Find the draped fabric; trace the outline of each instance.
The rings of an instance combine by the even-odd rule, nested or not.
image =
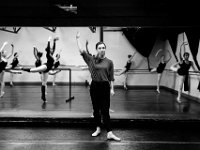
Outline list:
[[[164,30],[163,32],[165,33],[163,33],[167,41],[168,40],[169,42],[173,52],[177,62],[178,60],[178,59],[176,55],[175,55],[177,47],[178,38],[178,34],[182,33],[184,30],[181,28],[166,28],[162,30]]]
[[[197,88],[199,91],[200,93],[200,80]]]
[[[145,57],[147,57],[149,56],[154,45],[158,34],[159,32],[159,28],[125,28],[127,29],[123,29],[123,33],[131,44],[135,47],[138,52]]]
[[[122,30],[124,35],[125,35],[128,40],[136,49],[141,55],[147,58],[148,66],[149,71],[150,69],[149,60],[149,56],[155,43],[157,36],[159,32],[159,28],[143,28],[137,27],[135,28],[127,28]]]
[[[188,39],[188,41],[190,46],[191,52],[194,57],[195,58],[193,58],[196,65],[199,71],[200,69],[200,64],[198,64],[197,58],[195,56],[197,55],[199,46],[200,34],[200,28],[189,28],[188,30],[187,28],[185,32]]]

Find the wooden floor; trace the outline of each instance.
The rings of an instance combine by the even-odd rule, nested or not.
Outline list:
[[[69,98],[69,86],[48,86],[47,103],[48,104],[44,104],[41,99],[40,86],[37,85],[33,86],[23,85],[25,86],[16,86],[12,87],[8,86],[5,87],[5,94],[0,100],[0,119],[7,117],[13,117],[34,118],[91,118],[92,112],[92,107],[89,92],[89,88],[84,86],[72,86],[72,92],[71,96],[74,96],[74,99],[68,102],[65,101]],[[146,89],[148,90],[127,90],[116,88],[115,91],[115,95],[111,99],[111,109],[110,111],[111,119],[151,119],[174,120],[199,120],[200,116],[200,104],[191,99],[181,98],[184,102],[180,104],[177,103],[176,100],[177,95],[170,92],[164,89],[161,89],[161,93],[159,94],[154,90]]]

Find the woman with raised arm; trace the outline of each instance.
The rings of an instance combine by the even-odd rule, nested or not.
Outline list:
[[[53,41],[53,48],[50,47],[50,42],[52,38],[53,37],[49,37],[48,40],[47,46],[45,50],[46,50],[46,54],[47,62],[35,68],[22,68],[22,70],[29,72],[42,72],[42,83],[41,90],[42,94],[41,99],[45,102],[47,102],[46,98],[47,84],[48,77],[50,69],[51,71],[54,65],[54,59],[53,55],[55,51],[56,46],[56,42],[58,39],[59,38],[54,38]]]
[[[156,90],[159,94],[160,92],[160,83],[162,75],[163,72],[165,68],[167,63],[170,61],[171,57],[171,55],[169,51],[166,52],[169,54],[169,58],[167,59],[165,59],[166,55],[167,54],[161,55],[159,62],[160,60],[158,67],[151,69],[150,72],[157,72],[157,76],[158,74],[157,79],[157,90]],[[164,50],[160,49],[156,54],[155,57],[157,58],[159,53]]]
[[[127,90],[127,84],[128,72],[130,69],[133,62],[132,60],[136,53],[135,51],[133,55],[128,55],[128,59],[126,64],[125,66],[120,72],[116,74],[114,74],[119,76],[123,74],[124,74],[125,78],[124,79],[123,85],[125,90]]]
[[[82,49],[79,39],[80,37],[80,33],[78,32],[76,36],[76,39],[79,50],[84,60],[88,66],[90,71],[92,80],[90,88],[90,94],[92,102],[94,119],[96,124],[96,131],[91,135],[94,137],[98,136],[101,132],[101,128],[102,126],[101,121],[101,117],[103,117],[103,121],[105,125],[107,132],[107,139],[112,140],[120,141],[121,139],[113,134],[111,127],[110,120],[109,107],[110,109],[110,94],[114,96],[114,84],[113,86],[114,78],[114,66],[112,61],[105,56],[106,49],[106,45],[102,42],[98,42],[96,45],[96,49],[97,53],[95,57],[92,56],[85,50]]]
[[[194,63],[193,62],[189,60],[189,54],[188,52],[184,52],[183,57],[182,59],[182,54],[180,50],[180,62],[175,63],[175,64],[170,67],[171,70],[177,72],[179,76],[179,84],[178,91],[177,102],[179,103],[183,102],[181,100],[181,96],[182,92],[183,84],[186,84],[187,87],[188,82],[185,82],[188,77],[189,73],[189,69],[192,67],[194,71],[199,72],[194,66]]]
[[[8,42],[4,42],[0,50],[0,78],[1,86],[0,93],[0,97],[3,97],[4,93],[5,95],[4,89],[5,85],[4,80],[4,74],[6,69],[10,69],[11,67],[6,68],[7,66],[8,60],[12,55],[14,50],[14,46],[15,45],[11,44],[12,48],[10,55],[6,55],[5,51],[4,50],[5,46],[9,43]]]

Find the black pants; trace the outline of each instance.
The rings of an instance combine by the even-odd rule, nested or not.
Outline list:
[[[92,102],[93,108],[93,112],[94,118],[96,125],[97,126],[101,127],[102,126],[101,121],[101,115],[103,118],[103,122],[107,131],[107,132],[111,131],[110,118],[109,110],[110,106],[110,86],[109,82],[100,82],[92,81],[90,88],[90,94]]]
[[[185,75],[184,86],[184,91],[189,91],[190,87],[190,84],[189,75]]]

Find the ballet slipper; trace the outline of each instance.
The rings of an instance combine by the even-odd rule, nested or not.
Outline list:
[[[4,96],[5,92],[3,90],[0,95],[0,98]]]
[[[94,137],[98,136],[101,132],[100,126],[99,128],[98,126],[96,130],[92,135],[92,137]]]
[[[13,87],[14,86],[12,82],[10,82],[10,87]]]
[[[182,101],[181,102],[180,97],[176,97],[178,98],[176,99],[178,103],[181,103]]]
[[[111,131],[107,133],[107,139],[110,140],[120,141],[122,140],[111,132],[113,131]]]
[[[124,86],[124,89],[127,90],[127,88],[128,87]]]
[[[159,93],[160,93],[160,90],[159,89],[155,90]]]
[[[109,112],[114,113],[115,111],[111,109],[109,109]]]
[[[91,118],[94,118],[93,112],[92,111]]]

